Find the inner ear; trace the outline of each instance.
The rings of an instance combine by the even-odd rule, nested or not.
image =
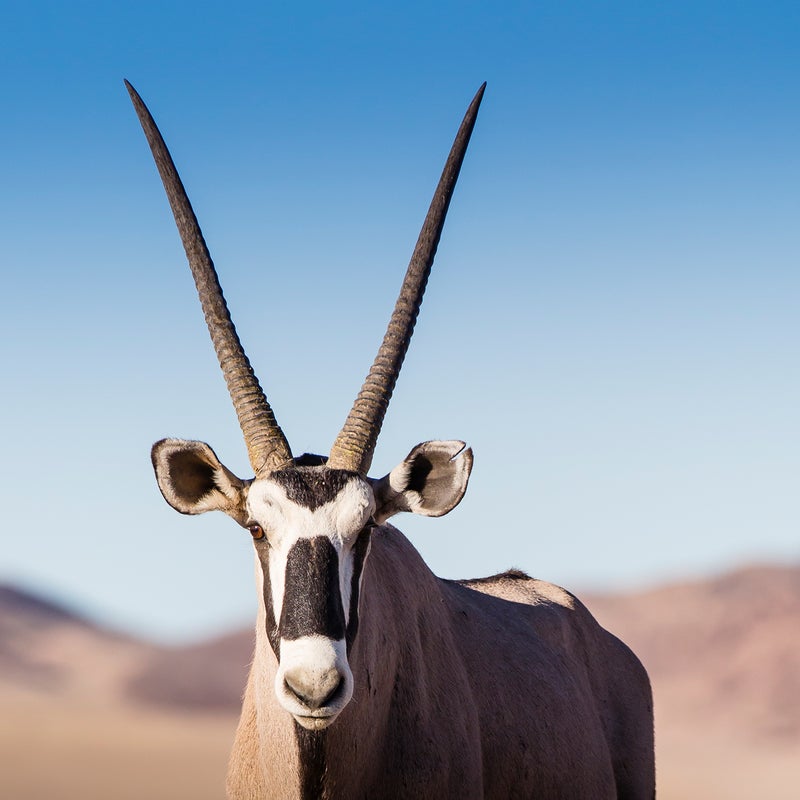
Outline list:
[[[454,508],[464,496],[473,462],[472,452],[461,440],[425,442],[416,446],[401,464],[385,477],[373,483],[376,502],[376,522],[382,522],[400,511],[409,511],[427,516],[442,516]]]
[[[244,526],[246,519],[245,499],[247,483],[236,476],[221,463],[212,449],[204,442],[175,439],[164,439],[153,445],[151,456],[158,484],[163,496],[172,507],[184,514],[197,514],[213,510],[223,511]]]
[[[407,479],[406,489],[421,493],[427,484],[430,483],[429,479],[433,468],[433,464],[429,458],[421,453],[412,461],[411,466]]]
[[[198,504],[203,498],[217,488],[214,478],[215,471],[213,466],[205,461],[198,459],[194,453],[181,450],[177,450],[168,454],[167,458],[170,475],[175,493],[184,498],[187,503],[194,505]]]

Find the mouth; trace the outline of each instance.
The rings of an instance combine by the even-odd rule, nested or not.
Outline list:
[[[307,730],[318,731],[327,728],[335,719],[339,715],[336,713],[331,713],[327,711],[319,710],[309,715],[302,715],[293,713],[292,715],[296,723]]]
[[[347,704],[350,696],[345,693],[339,693],[335,699],[340,702],[329,702],[316,708],[299,701],[297,697],[284,691],[278,698],[279,703],[294,719],[302,727],[309,730],[321,730],[327,727],[336,719]]]

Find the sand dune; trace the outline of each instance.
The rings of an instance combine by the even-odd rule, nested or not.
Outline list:
[[[121,798],[222,798],[224,773],[252,645],[252,631],[242,631],[189,647],[163,648],[103,629],[57,605],[8,587],[0,589],[0,797],[18,800]],[[583,598],[600,622],[629,643],[646,664],[653,682],[656,706],[659,797],[667,799],[742,800],[759,797],[794,799],[800,779],[800,567],[751,567],[710,580],[671,585],[629,595],[596,595]]]
[[[125,706],[79,703],[54,697],[7,695],[0,698],[2,718],[0,729],[0,797],[16,800],[101,800],[181,799],[212,800],[224,797],[224,779],[227,757],[235,725],[235,717],[189,716],[145,711]]]

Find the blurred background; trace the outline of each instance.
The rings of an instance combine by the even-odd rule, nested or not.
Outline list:
[[[372,361],[457,124],[480,82],[489,82],[412,344],[375,454],[374,474],[385,474],[421,439],[464,438],[477,456],[469,493],[448,518],[398,520],[437,575],[469,578],[514,566],[578,592],[604,624],[638,650],[656,689],[660,797],[790,797],[800,775],[800,373],[800,225],[800,6],[777,2],[553,2],[368,4],[0,2],[0,216],[3,226],[0,356],[3,364],[0,547],[0,795],[10,797],[219,797],[249,652],[254,604],[250,537],[222,515],[183,519],[163,502],[151,473],[148,447],[164,435],[206,440],[234,473],[250,477],[245,448],[213,353],[162,187],[121,79],[129,78],[150,107],[170,147],[204,230],[241,337],[294,452],[327,452]]]

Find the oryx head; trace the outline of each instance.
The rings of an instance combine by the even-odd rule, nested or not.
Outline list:
[[[437,517],[450,511],[464,496],[472,464],[472,451],[459,441],[431,441],[416,446],[396,468],[380,480],[367,477],[382,422],[409,344],[448,207],[486,84],[475,95],[460,127],[423,226],[382,345],[329,457],[305,456],[294,458],[238,339],[201,231],[169,153],[149,112],[135,90],[126,83],[166,189],[193,274],[211,337],[243,432],[255,478],[246,480],[236,477],[204,442],[166,439],[153,445],[152,459],[160,491],[171,506],[185,515],[220,509],[251,533],[256,550],[260,597],[260,619],[279,664],[274,685],[279,702],[304,728],[321,729],[331,723],[351,698],[354,684],[347,657],[358,628],[360,578],[369,551],[372,529],[402,510]]]

